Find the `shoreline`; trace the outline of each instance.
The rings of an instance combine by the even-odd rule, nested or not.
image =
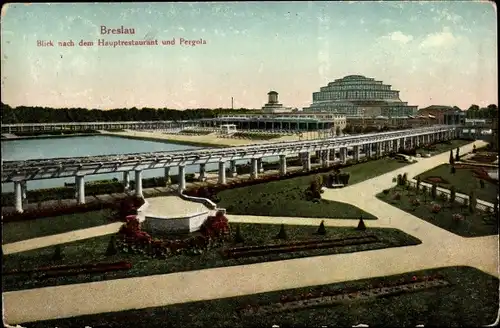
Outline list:
[[[46,139],[59,138],[80,137],[92,136],[96,136],[103,135],[100,133],[77,133],[75,134],[51,135],[26,136],[19,136],[8,138],[2,138],[1,141],[11,141],[20,140],[39,139]]]

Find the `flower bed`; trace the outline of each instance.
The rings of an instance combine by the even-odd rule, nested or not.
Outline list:
[[[496,161],[498,155],[494,153],[483,153],[481,154],[477,154],[473,156],[470,160],[480,163],[490,164]]]
[[[251,246],[232,248],[224,250],[223,253],[226,258],[236,258],[257,256],[261,256],[276,253],[294,252],[311,250],[312,249],[320,249],[337,247],[341,247],[371,243],[375,243],[379,241],[376,236],[368,235],[369,236],[342,238],[343,239],[327,239],[319,241],[315,240],[313,241],[307,241],[279,244],[272,244],[257,246]]]
[[[414,276],[409,281],[404,279],[395,281],[390,283],[383,283],[371,288],[358,289],[354,288],[348,288],[334,292],[319,292],[296,295],[282,295],[280,303],[251,306],[253,305],[248,305],[238,310],[239,315],[242,316],[278,313],[286,311],[301,310],[309,308],[328,306],[334,305],[346,301],[354,301],[378,297],[384,297],[407,292],[415,292],[430,288],[437,288],[451,285],[440,276],[428,276],[418,277]]]
[[[105,272],[109,271],[124,270],[129,270],[132,266],[130,262],[120,261],[121,262],[105,263],[77,264],[75,265],[59,265],[43,267],[36,268],[28,270],[16,270],[6,271],[2,273],[5,275],[38,274],[42,275],[44,277],[49,277],[62,276],[83,274]]]
[[[437,176],[432,176],[424,179],[423,181],[429,183],[445,184],[449,184],[450,183],[441,177]]]

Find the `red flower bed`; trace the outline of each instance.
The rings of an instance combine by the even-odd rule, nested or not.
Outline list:
[[[117,270],[130,269],[132,265],[130,262],[120,261],[121,262],[105,263],[76,264],[74,265],[58,265],[42,267],[32,269],[28,270],[16,270],[6,271],[2,273],[5,275],[28,274],[39,273],[48,274],[54,271],[58,275],[65,275],[68,273],[74,273],[78,274],[82,273],[103,272]]]
[[[258,246],[254,246],[231,248],[224,251],[224,255],[229,258],[236,258],[256,256],[261,256],[271,254],[304,251],[315,249],[321,249],[347,246],[379,242],[377,236],[366,236],[364,237],[354,237],[339,239],[329,239],[321,241],[313,240],[315,241],[308,241],[289,243]]]
[[[204,236],[219,237],[227,235],[230,233],[229,224],[228,220],[221,212],[217,212],[216,216],[212,216],[208,217],[206,221],[201,225],[200,231]]]
[[[138,208],[139,208],[144,204],[145,200],[142,198],[134,196],[128,196],[120,201],[117,205],[115,209],[116,211],[114,217],[118,220],[125,221],[125,218],[129,215],[136,215],[137,213]]]
[[[424,182],[434,183],[441,184],[448,184],[450,183],[441,177],[437,176],[432,176],[424,179]]]

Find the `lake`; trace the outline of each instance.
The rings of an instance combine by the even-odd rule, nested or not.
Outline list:
[[[188,145],[184,145],[161,142],[137,140],[110,136],[87,136],[83,137],[52,138],[42,139],[32,139],[1,141],[2,160],[6,161],[66,157],[89,156],[161,151],[167,151],[197,149],[206,148]],[[56,179],[49,179],[28,181],[27,186],[29,190],[64,186],[64,182],[75,183],[74,178],[58,178]],[[85,176],[86,181],[103,180],[116,178],[123,180],[123,172],[118,173],[104,174]],[[143,177],[146,178],[160,176],[164,176],[164,169],[144,170]],[[190,165],[186,167],[186,173],[194,173],[199,171],[199,165]],[[13,191],[13,183],[6,183],[2,185],[2,192],[9,192]],[[206,166],[207,170],[213,170],[218,169],[218,164],[214,163]],[[178,174],[178,169],[174,166],[169,173],[172,175]],[[248,162],[245,160],[236,162],[239,164]],[[131,180],[135,179],[133,172],[130,176]],[[265,160],[277,160],[274,158],[268,158]]]

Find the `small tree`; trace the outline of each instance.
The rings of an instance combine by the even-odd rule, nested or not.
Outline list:
[[[460,161],[460,156],[459,149],[457,146],[456,150],[456,154],[455,159],[456,162]]]
[[[276,239],[280,239],[284,240],[288,239],[284,224],[281,224],[280,230],[276,237]]]
[[[469,211],[470,213],[474,213],[477,205],[477,201],[476,196],[474,191],[471,191],[469,195]]]
[[[450,170],[451,174],[455,174],[456,173],[456,169],[454,165],[450,167],[452,168]]]
[[[400,174],[398,174],[397,179],[397,185],[400,186],[403,184],[403,176]]]
[[[476,146],[477,145],[473,144],[473,148],[472,152],[475,153],[476,153]]]
[[[52,256],[53,261],[61,261],[63,258],[62,250],[60,245],[56,245],[54,251],[53,258]]]
[[[456,199],[456,190],[455,186],[451,186],[450,190],[450,194],[449,201],[451,204],[454,204]]]
[[[366,230],[366,227],[362,217],[361,217],[359,221],[358,225],[356,229],[357,230],[363,231]]]
[[[480,188],[483,189],[485,188],[485,184],[484,180],[479,180]]]
[[[242,237],[240,229],[240,225],[237,225],[236,228],[234,240],[235,243],[243,243],[244,241],[243,237]]]
[[[320,224],[316,234],[321,235],[326,235],[326,229],[324,225],[324,221],[322,220]]]
[[[337,126],[336,129],[336,136],[340,136],[341,135],[341,131],[340,126]]]
[[[114,235],[110,238],[105,254],[107,256],[111,256],[117,254],[116,244],[115,241],[116,237]]]
[[[402,184],[405,185],[407,184],[408,178],[408,177],[407,173],[404,173],[402,177]]]
[[[416,181],[416,189],[417,193],[419,192],[421,183],[421,179],[420,176],[417,176]]]
[[[422,193],[424,197],[424,203],[426,203],[427,202],[428,190],[427,186],[424,185],[422,188]]]
[[[434,183],[432,183],[431,191],[431,195],[432,199],[434,199],[435,200],[437,196],[437,185],[434,181]]]
[[[449,164],[452,165],[454,164],[454,159],[453,152],[451,149],[450,151]]]

